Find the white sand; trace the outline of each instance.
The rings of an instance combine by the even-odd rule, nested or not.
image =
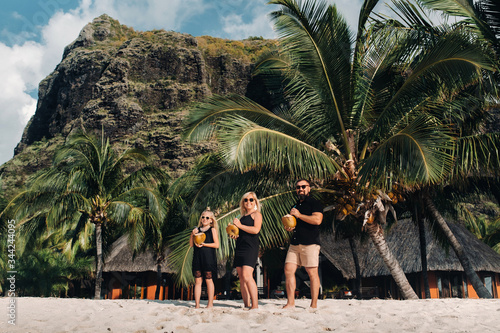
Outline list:
[[[446,299],[407,301],[387,300],[320,300],[318,310],[312,311],[308,308],[310,300],[297,300],[296,309],[282,310],[285,300],[259,300],[259,309],[250,311],[244,310],[241,301],[216,301],[213,309],[194,309],[194,301],[105,300],[60,299],[54,298],[30,298],[16,298],[16,326],[10,325],[8,315],[9,298],[0,298],[0,332],[52,332],[133,332],[137,333],[156,332],[196,332],[215,333],[232,332],[285,332],[289,333],[334,331],[343,332],[500,332],[500,300]],[[206,301],[202,301],[202,306],[206,305]]]

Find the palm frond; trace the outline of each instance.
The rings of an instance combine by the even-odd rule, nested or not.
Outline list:
[[[481,46],[477,44],[469,44],[467,35],[460,32],[449,33],[447,38],[440,38],[431,49],[419,56],[418,61],[412,67],[405,70],[410,75],[392,96],[391,100],[386,103],[373,125],[370,137],[375,138],[387,131],[387,125],[391,123],[391,119],[398,119],[407,110],[409,105],[414,105],[429,97],[429,92],[439,92],[443,82],[453,82],[455,86],[465,87],[478,81],[482,74],[481,69],[493,70],[493,65],[490,58],[485,55]],[[468,43],[468,47],[464,48]]]
[[[189,243],[189,240],[192,229],[187,229],[173,236],[169,241],[170,247],[172,250],[168,257],[169,266],[176,272],[176,285],[185,286],[191,285],[194,281],[192,270],[193,250]]]
[[[428,30],[434,30],[434,25],[426,14],[421,6],[417,4],[411,2],[399,0],[392,0],[392,2],[394,9],[391,8],[394,13],[398,16],[405,26],[419,29],[424,28]]]
[[[281,5],[282,9],[271,14],[281,41],[292,62],[292,68],[301,74],[293,78],[288,89],[298,100],[310,101],[311,93],[301,95],[297,93],[307,89],[314,91],[319,98],[326,115],[341,136],[347,151],[347,155],[350,155],[345,132],[345,125],[347,118],[346,110],[349,110],[352,102],[350,86],[344,83],[350,82],[351,70],[351,35],[347,24],[343,18],[338,14],[335,6],[329,6],[323,1],[308,1],[298,2],[291,0],[276,0],[269,3]],[[303,113],[308,111],[310,106],[298,111]],[[311,103],[300,103],[296,106],[304,106]]]
[[[234,116],[225,118],[222,124],[226,130],[218,137],[222,144],[221,152],[227,162],[242,173],[253,168],[263,169],[265,165],[276,172],[287,170],[293,178],[302,175],[309,175],[313,178],[324,178],[335,173],[340,167],[330,156],[311,145],[288,134],[260,126],[241,117]]]
[[[376,149],[363,163],[360,174],[363,183],[386,188],[391,182],[396,181],[410,185],[438,183],[451,173],[453,165],[453,157],[451,153],[454,144],[454,139],[446,129],[427,117],[418,117],[405,128],[382,143]]]
[[[485,134],[463,137],[459,138],[457,142],[457,160],[456,173],[464,175],[487,173],[497,173],[500,168],[500,133],[487,133]]]
[[[407,47],[404,52],[401,47],[402,41],[408,38],[408,32],[402,33],[396,30],[390,29],[386,29],[378,36],[373,36],[374,41],[365,47],[364,53],[359,56],[361,60],[357,67],[359,77],[353,82],[356,93],[355,102],[350,115],[352,128],[362,128],[370,125],[377,116],[376,110],[383,108],[391,99],[393,92],[393,87],[401,80],[399,64],[401,60],[409,50]]]
[[[219,129],[219,122],[221,118],[234,114],[240,114],[256,122],[275,123],[293,130],[303,136],[306,134],[303,132],[292,123],[276,115],[260,105],[245,97],[236,95],[230,95],[228,96],[214,96],[198,106],[190,112],[188,119],[186,123],[184,135],[193,141],[199,141],[213,138],[215,131]]]
[[[441,11],[447,15],[461,17],[468,21],[472,28],[476,27],[479,33],[485,38],[497,44],[498,44],[497,33],[485,20],[485,18],[475,5],[473,0],[418,0],[424,5],[435,10]],[[500,7],[496,1],[492,0],[485,2],[485,9],[489,10],[487,18],[495,16],[493,15],[500,13]],[[478,5],[481,6],[482,3]],[[488,16],[492,14],[493,16]]]

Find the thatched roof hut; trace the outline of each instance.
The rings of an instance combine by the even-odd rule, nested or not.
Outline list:
[[[109,253],[105,258],[103,272],[144,272],[148,271],[157,272],[157,264],[156,259],[152,251],[150,250],[136,254],[135,259],[133,256],[133,252],[128,244],[127,235],[123,235],[116,241],[112,245]],[[174,273],[171,268],[164,264],[161,268],[162,273]],[[169,249],[164,251],[164,258],[166,258],[170,251]]]
[[[136,254],[135,258],[133,258],[133,252],[128,244],[127,235],[123,235],[112,244],[109,254],[105,258],[103,272],[133,272],[135,273],[151,271],[156,272],[157,270],[156,258],[151,250],[147,250]],[[222,277],[226,272],[226,261],[218,261],[218,277]],[[161,272],[171,274],[175,273],[173,269],[168,266],[166,258],[165,258],[161,267]],[[171,250],[167,248],[163,253],[163,257],[167,258]]]
[[[168,264],[165,258],[161,267],[162,278],[158,281],[157,268],[157,261],[152,251],[148,250],[136,254],[134,259],[133,252],[128,243],[127,235],[123,235],[111,245],[110,253],[105,257],[103,271],[107,274],[104,274],[106,297],[111,299],[130,298],[154,299],[158,296],[160,300],[181,298],[192,299],[192,288],[182,288],[175,284],[173,277],[174,271]],[[218,262],[218,277],[222,277],[226,271],[225,262]],[[171,250],[167,248],[163,253],[163,257],[167,258]],[[161,284],[158,294],[157,291],[158,284]]]
[[[390,249],[400,264],[405,273],[415,273],[421,271],[420,249],[418,228],[409,218],[397,222],[386,234],[386,240]],[[500,255],[478,239],[464,227],[456,224],[450,224],[450,228],[467,253],[473,267],[476,272],[486,271],[500,273]],[[355,269],[351,251],[348,240],[334,240],[334,235],[322,235],[321,241],[322,245],[321,252],[342,274],[345,279],[355,279]],[[426,228],[426,235],[428,271],[463,271],[463,268],[451,247],[447,253]],[[361,277],[367,277],[386,276],[391,274],[372,243],[369,241],[362,244],[356,241],[361,269]]]

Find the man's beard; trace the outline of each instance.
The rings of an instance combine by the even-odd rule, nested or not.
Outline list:
[[[308,196],[304,194],[298,194],[298,196],[299,200],[303,201]]]

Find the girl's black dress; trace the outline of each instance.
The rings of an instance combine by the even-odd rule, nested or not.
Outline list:
[[[203,273],[206,278],[209,276],[216,276],[217,269],[216,252],[216,248],[204,247],[200,247],[194,246],[194,250],[192,267],[193,275],[196,277],[201,277],[200,273]],[[204,243],[214,243],[213,235],[211,226],[207,231],[201,231],[199,227],[197,232],[201,232],[205,233],[206,237]],[[212,274],[207,274],[209,272]]]
[[[240,229],[239,236],[236,240],[236,244],[234,262],[234,267],[250,266],[255,268],[257,262],[259,251],[259,234],[251,234],[244,231]],[[240,220],[241,224],[248,226],[254,226],[254,220],[250,215],[243,216]]]

